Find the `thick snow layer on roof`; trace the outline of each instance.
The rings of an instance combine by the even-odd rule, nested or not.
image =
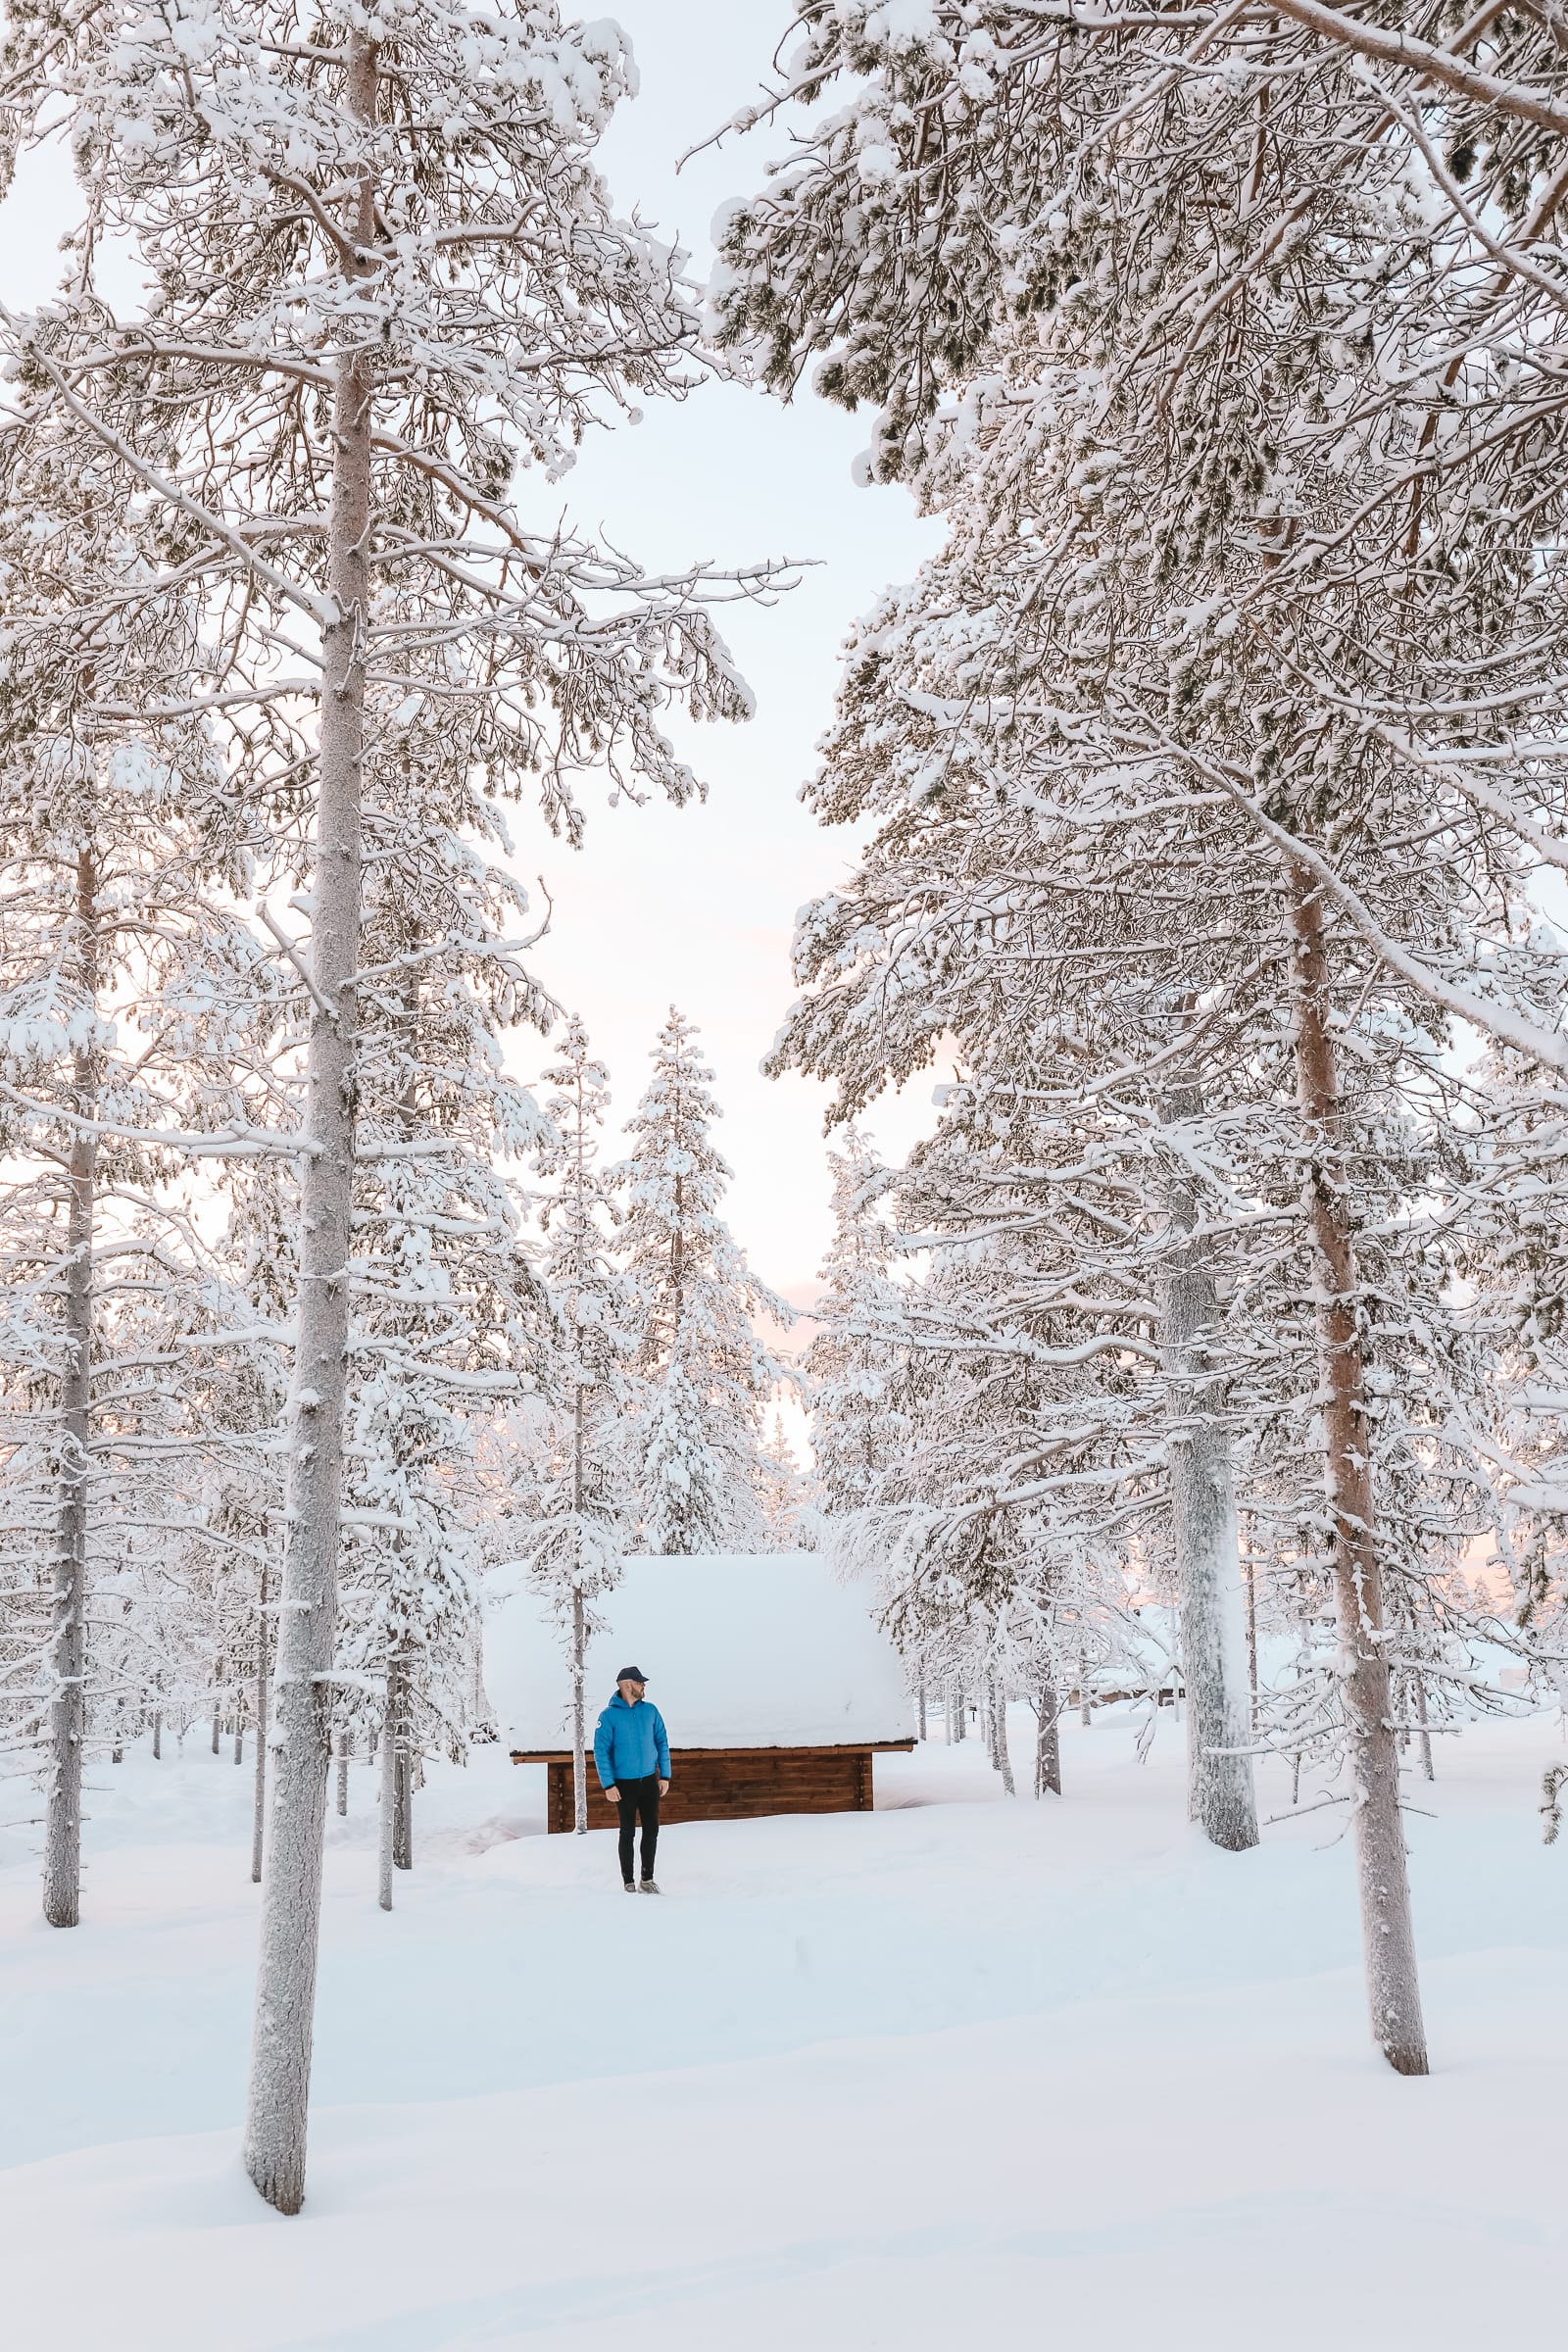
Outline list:
[[[604,1628],[588,1642],[586,1690],[589,1729],[613,1693],[616,1669],[629,1663],[643,1668],[674,1747],[862,1744],[913,1737],[913,1705],[897,1651],[871,1619],[865,1590],[840,1581],[821,1554],[778,1554],[627,1558],[622,1584],[592,1606]],[[519,1572],[505,1572],[487,1583],[485,1677],[502,1739],[516,1750],[560,1749],[570,1743],[568,1642],[545,1601],[529,1590]]]

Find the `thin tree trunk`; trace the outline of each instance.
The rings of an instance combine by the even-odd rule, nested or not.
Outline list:
[[[1088,1729],[1092,1724],[1092,1713],[1086,1654],[1080,1650],[1079,1659],[1079,1704],[1081,1728]]]
[[[1383,1642],[1384,1617],[1368,1454],[1363,1353],[1357,1318],[1358,1286],[1342,1136],[1342,1116],[1330,1021],[1330,993],[1321,903],[1315,881],[1302,866],[1287,864],[1286,877],[1293,943],[1292,972],[1299,1099],[1310,1152],[1304,1198],[1315,1249],[1320,1389],[1326,1444],[1326,1488],[1334,1534],[1334,1580],[1343,1660],[1341,1683],[1353,1780],[1352,1811],[1369,2003],[1374,2035],[1395,2071],[1412,2076],[1428,2073],[1399,1800],[1397,1754],[1391,1717],[1390,1674]]]
[[[160,1707],[154,1710],[152,1722],[152,1754],[154,1760],[162,1760],[162,1739],[163,1713]]]
[[[1413,1677],[1415,1707],[1418,1724],[1418,1752],[1423,1778],[1430,1783],[1435,1781],[1432,1740],[1430,1735],[1428,1707],[1424,1677],[1418,1670]]]
[[[927,1702],[925,1682],[921,1679],[916,1688],[917,1739],[923,1744],[927,1738]]]
[[[340,1734],[338,1745],[336,1785],[336,1810],[340,1816],[346,1816],[348,1811],[349,1784],[350,1735],[346,1729]]]
[[[572,1662],[573,1786],[574,1831],[576,1835],[586,1835],[588,1799],[585,1718],[585,1609],[582,1594],[579,1589],[572,1593]]]
[[[396,1868],[409,1871],[413,1866],[413,1820],[414,1765],[411,1737],[409,1677],[400,1663],[395,1676],[397,1707],[396,1717],[393,1827],[393,1861]]]
[[[285,2214],[297,2212],[303,2200],[329,1752],[328,1680],[333,1668],[349,1297],[346,1277],[353,1191],[354,978],[360,955],[364,760],[372,413],[370,358],[356,345],[338,352],[332,418],[332,481],[326,567],[333,615],[323,629],[318,833],[312,899],[312,977],[322,1004],[314,1007],[307,1065],[306,1143],[301,1161],[299,1308],[290,1405],[289,1497],[274,1683],[274,1768],[245,2140],[245,2167],[262,2196]],[[347,31],[344,104],[351,119],[369,127],[377,113],[377,49],[362,30]],[[369,248],[377,233],[369,165],[361,166],[350,226],[356,247]],[[375,267],[356,251],[341,266],[347,278],[364,277]]]
[[[1162,1273],[1160,1348],[1167,1388],[1172,1537],[1179,1580],[1182,1663],[1188,1705],[1188,1812],[1211,1842],[1226,1850],[1248,1850],[1259,1842],[1250,1745],[1244,1599],[1229,1440],[1219,1415],[1221,1380],[1210,1355],[1219,1312],[1209,1243],[1196,1233],[1200,1210],[1193,1185],[1178,1169],[1166,1182],[1171,1240]],[[1171,1117],[1191,1116],[1199,1106],[1190,1090],[1183,1089],[1168,1105]]]
[[[378,1840],[378,1900],[380,1908],[389,1912],[393,1906],[394,1832],[396,1746],[391,1691],[389,1688],[383,1711],[380,1745],[380,1776]]]
[[[574,1835],[586,1835],[588,1802],[585,1720],[585,1665],[586,1612],[580,1585],[572,1592],[571,1656],[573,1748],[572,1752]],[[584,1390],[580,1381],[575,1387],[573,1445],[573,1508],[579,1545],[584,1496]]]
[[[1037,1734],[1035,1790],[1037,1798],[1047,1789],[1058,1796],[1061,1792],[1060,1752],[1057,1693],[1054,1675],[1041,1686],[1037,1710]]]
[[[263,1878],[267,1784],[268,1713],[269,1677],[268,1672],[268,1569],[265,1554],[260,1563],[257,1668],[255,1693],[255,1751],[252,1860],[252,1883],[260,1884]]]
[[[69,1178],[60,1466],[61,1490],[57,1523],[50,1654],[49,1775],[46,1802],[42,1904],[46,1921],[57,1928],[79,1924],[82,1752],[85,1729],[85,1631],[90,1462],[91,1376],[95,1313],[93,1251],[96,1208],[97,1147],[95,1138],[79,1126],[72,1139]],[[77,855],[75,911],[82,995],[91,1003],[97,996],[97,868],[90,844]],[[96,1063],[90,1047],[73,1055],[73,1102],[78,1121],[91,1118],[96,1104]]]
[[[232,1759],[235,1766],[242,1766],[244,1742],[243,1716],[240,1706],[236,1704],[233,1722],[233,1752]]]
[[[218,1756],[220,1752],[221,1725],[222,1712],[221,1705],[221,1672],[220,1664],[215,1676],[211,1747],[213,1755]]]
[[[951,1679],[945,1684],[944,1696],[944,1736],[946,1744],[953,1744],[956,1739],[955,1720],[955,1690]]]
[[[1004,1794],[1015,1797],[1016,1791],[1007,1739],[1005,1694],[999,1677],[992,1684],[992,1706],[996,1756],[1002,1776]]]
[[[1256,1608],[1255,1564],[1250,1551],[1244,1560],[1250,1709],[1252,1729],[1255,1733],[1258,1716],[1258,1695],[1259,1688]]]

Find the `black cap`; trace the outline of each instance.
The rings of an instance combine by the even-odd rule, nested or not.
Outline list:
[[[645,1685],[648,1678],[638,1666],[628,1666],[618,1670],[615,1679],[617,1684],[629,1680]]]

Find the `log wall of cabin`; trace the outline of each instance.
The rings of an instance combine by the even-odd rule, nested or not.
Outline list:
[[[673,1751],[670,1789],[661,1802],[661,1824],[707,1819],[742,1819],[788,1813],[813,1813],[870,1809],[873,1801],[873,1759],[868,1748]],[[547,1829],[550,1834],[568,1834],[573,1827],[572,1772],[569,1760],[547,1763]],[[589,1756],[588,1827],[615,1827],[619,1816],[602,1792]]]

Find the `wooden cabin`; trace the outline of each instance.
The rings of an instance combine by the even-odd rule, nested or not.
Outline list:
[[[616,1590],[593,1604],[600,1628],[588,1642],[586,1690],[588,1741],[622,1663],[637,1663],[648,1673],[648,1695],[663,1715],[671,1746],[671,1786],[660,1809],[664,1822],[870,1809],[873,1801],[873,1757],[914,1746],[913,1704],[897,1651],[872,1620],[864,1591],[839,1581],[821,1554],[783,1553],[671,1558],[629,1557]],[[484,1677],[514,1762],[546,1767],[548,1832],[569,1832],[573,1826],[569,1654],[564,1631],[522,1580],[500,1579],[487,1609]],[[589,1827],[613,1825],[589,1755]]]

